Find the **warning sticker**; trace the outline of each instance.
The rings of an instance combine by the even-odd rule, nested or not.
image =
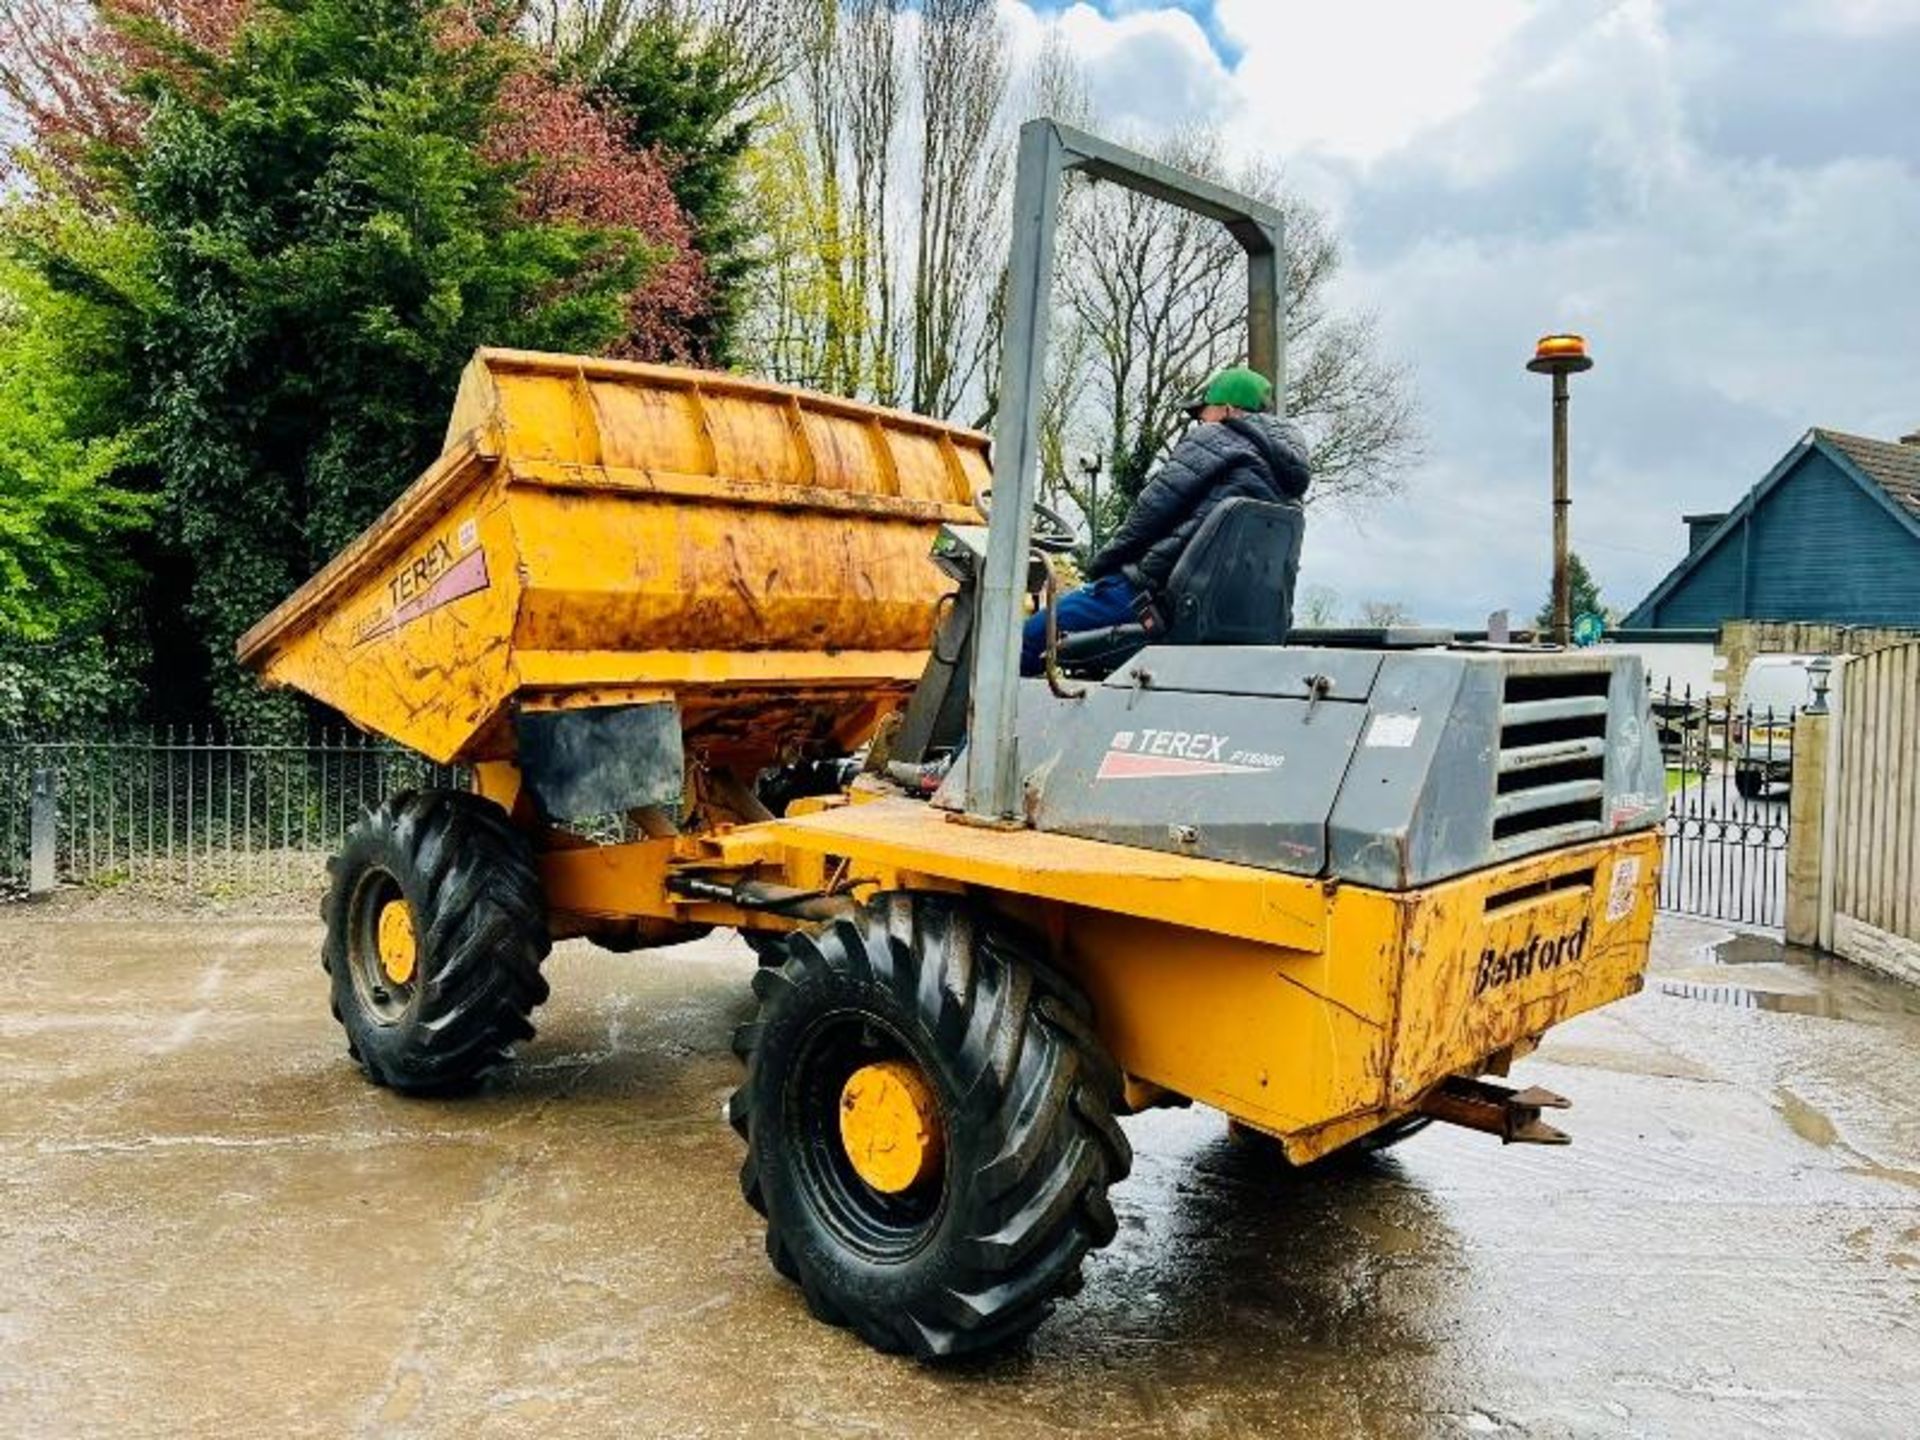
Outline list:
[[[1620,858],[1613,867],[1606,914],[1609,922],[1621,921],[1632,913],[1637,903],[1642,862],[1639,856]]]
[[[1420,715],[1408,713],[1378,713],[1371,717],[1363,743],[1368,748],[1410,748],[1414,743],[1420,728]]]

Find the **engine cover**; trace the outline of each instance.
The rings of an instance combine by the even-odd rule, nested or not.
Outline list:
[[[1665,814],[1664,772],[1639,659],[1626,654],[1439,649],[1379,652],[1291,647],[1153,647],[1079,699],[1060,700],[1041,681],[1022,684],[1019,734],[1027,819],[1046,831],[1395,890],[1411,889],[1522,855],[1660,824]]]

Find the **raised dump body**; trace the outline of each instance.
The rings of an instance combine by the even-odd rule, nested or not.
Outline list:
[[[722,373],[510,351],[480,350],[463,375],[442,455],[349,547],[239,640],[238,657],[272,684],[294,687],[438,761],[512,758],[518,751],[515,715],[589,709],[601,714],[674,706],[689,754],[747,766],[808,747],[851,749],[921,674],[943,584],[927,553],[941,522],[978,523],[973,501],[989,477],[986,437],[934,421]]]

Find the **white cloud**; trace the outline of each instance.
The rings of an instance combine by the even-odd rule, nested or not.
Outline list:
[[[1075,3],[1049,19],[1084,73],[1096,108],[1109,125],[1157,132],[1183,124],[1224,118],[1235,102],[1235,80],[1192,15],[1178,8],[1141,4],[1109,14],[1086,3]],[[1001,0],[1000,8],[1016,61],[1031,58],[1039,49],[1046,22],[1023,0]]]
[[[1422,128],[1460,112],[1471,103],[1502,47],[1528,16],[1524,0],[1477,0],[1471,5],[1440,4],[1430,0],[1350,0],[1338,6],[1258,0],[1214,0],[1217,29],[1240,58],[1230,71],[1195,18],[1183,9],[1137,0],[1097,7],[1082,0],[1049,17],[1085,72],[1103,117],[1112,125],[1158,130],[1194,120],[1233,118],[1250,148],[1287,152],[1312,148],[1343,157],[1366,158],[1390,149]],[[1017,56],[1034,53],[1045,22],[1025,0],[1001,0]]]
[[[1461,112],[1474,102],[1500,50],[1528,16],[1522,0],[1476,0],[1469,4],[1414,0],[1345,0],[1342,4],[1278,3],[1274,0],[1217,0],[1216,13],[1222,33],[1244,53],[1234,77],[1247,121],[1259,128],[1262,142],[1285,152],[1310,147],[1362,159],[1384,153],[1429,125]]]
[[[1825,29],[1861,36],[1876,36],[1920,23],[1920,0],[1824,0],[1824,3],[1795,7],[1798,19],[1810,28]]]
[[[1500,603],[1530,612],[1546,589],[1546,386],[1520,368],[1533,335],[1563,325],[1587,330],[1600,365],[1574,386],[1574,536],[1615,604],[1630,605],[1680,556],[1680,513],[1727,507],[1813,423],[1893,436],[1920,418],[1911,378],[1920,319],[1920,272],[1911,259],[1920,224],[1920,177],[1911,161],[1883,154],[1863,97],[1853,124],[1864,155],[1830,154],[1792,165],[1769,153],[1716,152],[1696,122],[1699,34],[1679,38],[1653,5],[1600,8],[1544,57],[1519,57],[1544,84],[1495,75],[1479,104],[1351,178],[1350,234],[1359,255],[1347,288],[1377,308],[1390,343],[1413,361],[1426,398],[1433,452],[1406,501],[1362,528],[1335,516],[1317,526],[1318,561],[1346,569],[1349,593],[1420,575],[1410,599],[1427,618],[1470,622]],[[1766,66],[1751,47],[1742,55],[1764,87]],[[1740,33],[1723,29],[1709,43],[1743,45]]]
[[[1521,368],[1536,334],[1566,325],[1587,329],[1600,364],[1575,384],[1574,536],[1614,604],[1634,603],[1681,553],[1680,513],[1728,506],[1814,423],[1892,437],[1920,423],[1915,351],[1920,333],[1920,127],[1912,123],[1912,76],[1920,71],[1920,0],[1820,0],[1756,7],[1743,0],[1567,0],[1551,5],[1355,0],[1338,7],[1216,0],[1215,23],[1242,54],[1228,72],[1184,13],[1135,7],[1116,19],[1076,5],[1071,40],[1102,101],[1103,126],[1160,129],[1188,118],[1227,119],[1244,147],[1282,161],[1292,182],[1331,209],[1352,254],[1340,297],[1377,313],[1387,348],[1413,365],[1429,431],[1428,455],[1404,498],[1365,517],[1315,512],[1303,572],[1349,598],[1401,599],[1428,621],[1474,623],[1499,605],[1530,615],[1546,591],[1547,387]]]

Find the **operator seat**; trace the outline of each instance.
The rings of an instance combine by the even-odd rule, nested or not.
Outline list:
[[[1284,642],[1290,630],[1305,516],[1300,505],[1233,497],[1215,507],[1175,565],[1159,604],[1167,623],[1164,631],[1151,631],[1142,623],[1131,623],[1061,636],[1057,652],[1062,669],[1078,677],[1104,678],[1150,642],[1180,645],[1272,645]]]

